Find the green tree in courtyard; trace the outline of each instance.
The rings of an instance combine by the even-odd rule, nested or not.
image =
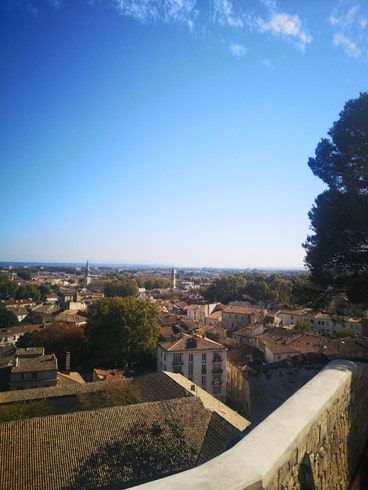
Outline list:
[[[157,307],[147,301],[130,297],[115,297],[113,298],[103,298],[92,303],[88,309],[88,318],[85,333],[88,340],[91,352],[99,364],[112,367],[122,367],[129,363],[136,361],[156,347],[159,334],[159,326],[157,321],[158,311]]]
[[[11,311],[5,308],[0,307],[0,327],[10,327],[19,325],[19,322],[17,316]]]
[[[310,158],[308,163],[312,171],[328,186],[327,190],[318,196],[312,209],[309,214],[313,234],[308,236],[304,246],[306,250],[305,262],[311,272],[312,282],[335,291],[345,291],[353,302],[368,305],[368,93],[362,93],[358,98],[347,102],[339,118],[328,132],[328,138],[323,138],[316,148],[315,158]]]
[[[339,338],[344,338],[349,337],[356,338],[357,336],[355,332],[352,329],[348,328],[342,328],[336,332],[336,337]]]

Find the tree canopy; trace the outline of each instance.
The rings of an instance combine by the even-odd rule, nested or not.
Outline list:
[[[318,196],[309,214],[313,234],[308,236],[303,246],[306,250],[305,262],[311,272],[312,279],[315,283],[337,291],[345,291],[353,302],[368,305],[368,93],[362,93],[358,98],[347,102],[339,118],[328,132],[329,138],[322,139],[315,150],[315,158],[310,158],[308,164],[314,174],[323,180],[328,186],[327,190]]]
[[[88,311],[88,318],[85,333],[89,343],[90,349],[99,364],[111,367],[123,367],[127,364],[138,360],[148,352],[155,348],[159,334],[159,326],[157,321],[158,311],[157,307],[147,301],[129,297],[116,297],[112,298],[103,298],[90,304]]]
[[[138,288],[137,281],[133,278],[122,277],[124,278],[114,279],[105,283],[104,291],[105,297],[114,297],[119,296],[123,297],[132,296],[137,296],[138,292]]]
[[[14,312],[11,311],[5,308],[0,307],[0,327],[10,327],[19,325],[19,322],[17,317]]]

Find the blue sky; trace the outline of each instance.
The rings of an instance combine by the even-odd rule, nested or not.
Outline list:
[[[359,1],[185,0],[2,0],[0,6],[0,202],[2,210],[0,252],[1,261],[103,262],[225,267],[303,267],[304,250],[301,245],[309,232],[308,212],[324,187],[306,165],[321,138],[325,136],[346,102],[367,90],[368,60],[368,4]]]

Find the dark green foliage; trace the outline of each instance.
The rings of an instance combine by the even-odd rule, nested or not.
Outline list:
[[[30,281],[32,279],[32,275],[31,272],[25,269],[26,270],[21,270],[17,272],[17,275],[21,278],[26,281]]]
[[[0,298],[5,299],[9,298],[13,296],[17,290],[19,286],[18,285],[15,281],[10,280],[5,274],[0,273]]]
[[[316,157],[309,159],[308,163],[314,174],[321,178],[328,186],[327,190],[316,198],[315,204],[309,214],[313,235],[308,236],[305,244],[306,254],[305,261],[311,272],[313,282],[324,287],[328,286],[335,291],[345,291],[353,302],[368,305],[368,93],[362,93],[358,99],[348,101],[338,120],[329,131],[329,138],[321,140],[316,150]]]
[[[10,327],[19,325],[19,322],[17,316],[11,311],[5,308],[0,308],[0,327]]]
[[[83,327],[77,326],[73,324],[62,324],[56,323],[32,334],[30,341],[34,345],[44,347],[46,353],[55,353],[58,360],[59,371],[65,371],[65,354],[67,350],[71,353],[71,368],[77,370],[83,368],[89,359],[89,353],[87,340],[84,331]]]
[[[115,279],[111,281],[105,282],[104,293],[106,297],[114,297],[118,296],[123,297],[133,296],[133,297],[137,296],[138,292],[138,288],[137,281],[133,278],[128,278],[124,277],[120,279]]]
[[[101,365],[112,367],[123,367],[128,363],[136,361],[156,347],[159,334],[159,326],[157,322],[158,310],[156,306],[146,301],[130,297],[123,298],[119,297],[103,298],[92,303],[88,309],[88,319],[85,331],[92,354],[96,357],[96,361]]]
[[[257,303],[261,301],[276,304],[289,302],[291,290],[291,284],[289,279],[286,279],[277,274],[253,273],[247,273],[243,274],[232,274],[215,279],[208,288],[204,288],[203,293],[204,297],[209,301],[218,301],[225,304],[231,301],[243,299],[245,297],[255,303]]]
[[[313,332],[314,330],[313,326],[310,322],[304,321],[300,321],[295,324],[295,330],[298,330],[302,332]]]
[[[31,299],[38,304],[41,300],[41,294],[39,289],[37,286],[30,284],[26,284],[28,285],[23,285],[19,287],[15,294],[15,298],[18,299]]]
[[[336,337],[339,338],[343,338],[350,337],[355,339],[357,336],[355,332],[352,329],[348,328],[342,328],[336,332]]]
[[[0,422],[6,422],[25,419],[29,418],[40,417],[46,416],[55,414],[50,400],[45,399],[39,400],[25,401],[21,402],[8,404],[4,404],[0,406]]]
[[[216,301],[225,304],[231,301],[240,299],[244,293],[246,285],[246,281],[241,275],[233,274],[228,275],[220,277],[215,279],[209,287],[205,290],[204,295],[205,299],[211,302],[215,302]]]
[[[92,410],[117,406],[122,406],[134,404],[140,402],[139,395],[137,388],[129,381],[122,383],[118,383],[114,381],[112,382],[105,382],[101,383],[101,389],[94,391],[77,394],[79,407],[80,410]]]

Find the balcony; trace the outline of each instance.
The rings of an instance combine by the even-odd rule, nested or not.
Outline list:
[[[175,366],[180,366],[184,365],[184,361],[182,360],[173,360],[172,365]]]
[[[214,355],[212,362],[222,362],[223,360],[222,356],[220,355],[216,355],[215,357]]]
[[[213,368],[212,370],[212,374],[221,374],[223,373],[223,369],[221,368]]]

